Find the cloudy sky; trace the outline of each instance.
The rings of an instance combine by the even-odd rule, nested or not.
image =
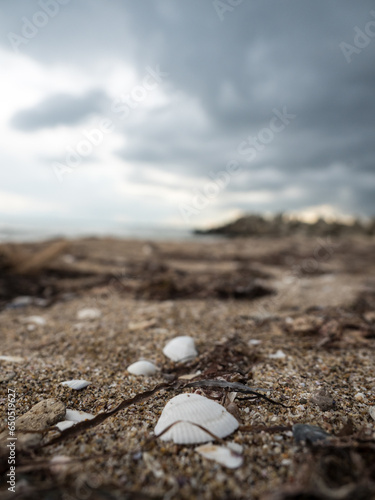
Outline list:
[[[327,0],[187,0],[107,0],[0,0],[1,138],[0,226],[47,224],[51,227],[112,228],[133,225],[201,226],[224,221],[244,211],[271,212],[335,213],[365,215],[375,214],[374,128],[375,118],[375,6],[373,1]]]

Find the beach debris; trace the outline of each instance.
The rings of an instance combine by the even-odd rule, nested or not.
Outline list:
[[[331,396],[329,392],[326,388],[322,388],[322,389],[313,394],[313,395],[310,399],[311,402],[315,404],[323,411],[328,411],[333,409],[337,406],[335,401]]]
[[[77,319],[80,320],[93,320],[98,318],[101,316],[101,312],[99,309],[95,308],[84,308],[80,310],[79,310],[77,314]]]
[[[21,356],[16,356],[0,355],[0,361],[13,362],[19,363],[20,362],[24,361],[24,358],[20,357]]]
[[[72,389],[76,390],[80,390],[86,387],[92,383],[82,379],[72,379],[74,380],[65,381],[60,383],[60,385],[66,386],[71,388]]]
[[[130,365],[127,369],[128,372],[134,375],[143,376],[147,376],[154,375],[158,370],[157,366],[151,362],[146,360],[140,360]]]
[[[222,446],[210,444],[201,445],[194,450],[207,459],[212,460],[228,468],[234,469],[240,467],[243,463],[243,458],[241,454],[242,448],[240,445],[234,447],[228,445],[237,445],[235,443],[228,443],[227,446]]]
[[[269,358],[274,359],[282,359],[286,358],[286,354],[281,350],[279,348],[276,353],[268,355]]]
[[[369,414],[375,421],[375,406],[373,406],[369,408]]]
[[[31,408],[28,412],[16,419],[15,424],[17,435],[17,447],[24,448],[33,448],[39,445],[42,438],[42,433],[21,433],[22,430],[29,431],[43,431],[54,425],[65,417],[66,411],[65,404],[61,401],[53,399],[48,399],[40,402]],[[9,434],[8,429],[0,435],[0,441],[8,438]]]
[[[172,440],[177,444],[191,444],[212,441],[216,438],[223,438],[235,431],[239,425],[238,421],[222,406],[217,402],[195,393],[183,393],[172,398],[166,405],[155,428],[155,435],[160,437],[164,441]]]
[[[153,326],[157,323],[157,320],[155,319],[150,319],[152,320],[147,320],[139,322],[129,322],[128,327],[129,331],[131,331],[144,330]]]
[[[178,336],[169,341],[165,346],[163,350],[164,355],[176,362],[181,361],[187,361],[197,356],[197,352],[195,346],[195,342],[193,338],[189,336]]]
[[[315,443],[319,441],[326,441],[332,436],[324,430],[319,427],[314,425],[304,424],[295,424],[292,429],[294,438],[297,443],[305,442],[311,444]]]

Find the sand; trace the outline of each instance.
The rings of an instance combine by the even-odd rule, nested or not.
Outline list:
[[[301,238],[268,239],[156,242],[89,239],[69,242],[68,249],[44,270],[49,287],[40,288],[44,308],[33,301],[24,307],[3,307],[0,313],[1,342],[0,355],[19,357],[16,361],[0,360],[1,428],[6,434],[8,388],[15,393],[16,417],[20,417],[41,401],[51,399],[64,403],[68,409],[82,410],[94,415],[112,410],[123,401],[165,382],[170,383],[182,375],[202,372],[197,378],[228,380],[268,390],[267,395],[290,409],[259,399],[246,399],[239,392],[230,410],[241,420],[239,429],[224,440],[243,446],[243,466],[232,470],[199,456],[194,445],[184,446],[153,439],[153,430],[167,400],[181,392],[193,392],[196,388],[170,387],[105,419],[100,425],[48,445],[60,432],[50,429],[33,449],[16,448],[16,496],[7,490],[5,463],[0,489],[3,498],[197,498],[201,499],[248,498],[296,498],[297,493],[310,498],[375,498],[375,421],[370,413],[375,404],[375,318],[374,239],[328,240]],[[199,357],[186,363],[173,363],[161,353],[167,341],[180,334],[194,337]],[[317,425],[335,438],[315,446],[299,445],[293,437],[293,425],[300,423]],[[142,357],[154,362],[161,370],[150,378],[130,375],[125,368]],[[92,383],[78,392],[59,384],[69,379],[84,379]],[[225,391],[199,388],[200,393],[226,404]],[[100,311],[96,318],[77,319],[80,310],[87,308]],[[42,317],[46,323],[30,320],[31,315]],[[43,244],[25,246],[32,253]]]

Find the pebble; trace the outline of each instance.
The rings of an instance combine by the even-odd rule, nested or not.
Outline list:
[[[336,403],[334,399],[333,399],[327,389],[323,388],[322,389],[313,394],[313,395],[310,400],[311,402],[315,404],[323,411],[328,411],[335,408],[336,407]]]
[[[295,424],[293,427],[293,436],[296,442],[299,443],[303,442],[310,443],[314,443],[318,441],[326,441],[330,436],[328,433],[319,427],[314,425],[304,424]]]

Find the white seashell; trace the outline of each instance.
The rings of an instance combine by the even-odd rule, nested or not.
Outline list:
[[[369,408],[369,414],[375,421],[375,406],[373,406]]]
[[[174,425],[160,437],[163,441],[172,440],[178,444],[188,444],[201,443],[214,440],[212,436],[200,428],[189,422],[195,423],[205,428],[216,436],[222,438],[230,434],[238,428],[239,424],[235,417],[228,412],[224,407],[212,400],[197,394],[185,393],[172,398],[166,405],[155,428],[155,434],[159,435],[168,427],[173,423],[178,422]]]
[[[158,368],[151,362],[144,360],[140,360],[130,365],[127,369],[128,372],[134,375],[138,375],[147,376],[154,375],[158,370]]]
[[[29,316],[22,319],[22,322],[42,326],[46,325],[46,319],[40,316]]]
[[[218,463],[228,468],[232,469],[237,468],[241,466],[243,462],[243,457],[237,453],[239,452],[233,450],[228,447],[208,444],[197,447],[195,450],[201,455],[209,460],[213,460]]]
[[[99,309],[91,308],[85,308],[78,311],[77,315],[77,319],[82,320],[93,320],[98,318],[101,316],[101,312]]]
[[[195,347],[195,343],[193,338],[189,336],[180,336],[176,337],[167,343],[163,350],[163,352],[167,357],[176,362],[179,361],[188,360],[198,355]]]
[[[286,355],[282,350],[278,350],[275,354],[270,354],[268,357],[272,359],[283,359],[287,356]]]
[[[62,421],[61,421],[55,424],[55,428],[56,427],[61,431],[63,431],[75,425],[75,422],[66,420]]]
[[[60,385],[67,386],[71,388],[71,389],[78,390],[82,389],[90,385],[90,382],[89,382],[85,380],[68,380],[70,381],[65,381],[60,383]]]
[[[18,356],[14,356],[0,355],[0,361],[15,362],[21,362],[25,359],[23,358]]]
[[[66,412],[65,418],[67,421],[71,421],[75,423],[77,423],[82,421],[89,420],[93,419],[95,416],[89,413],[77,410],[73,410],[67,409]]]
[[[262,341],[258,339],[250,339],[248,342],[249,345],[258,345],[262,343]]]

